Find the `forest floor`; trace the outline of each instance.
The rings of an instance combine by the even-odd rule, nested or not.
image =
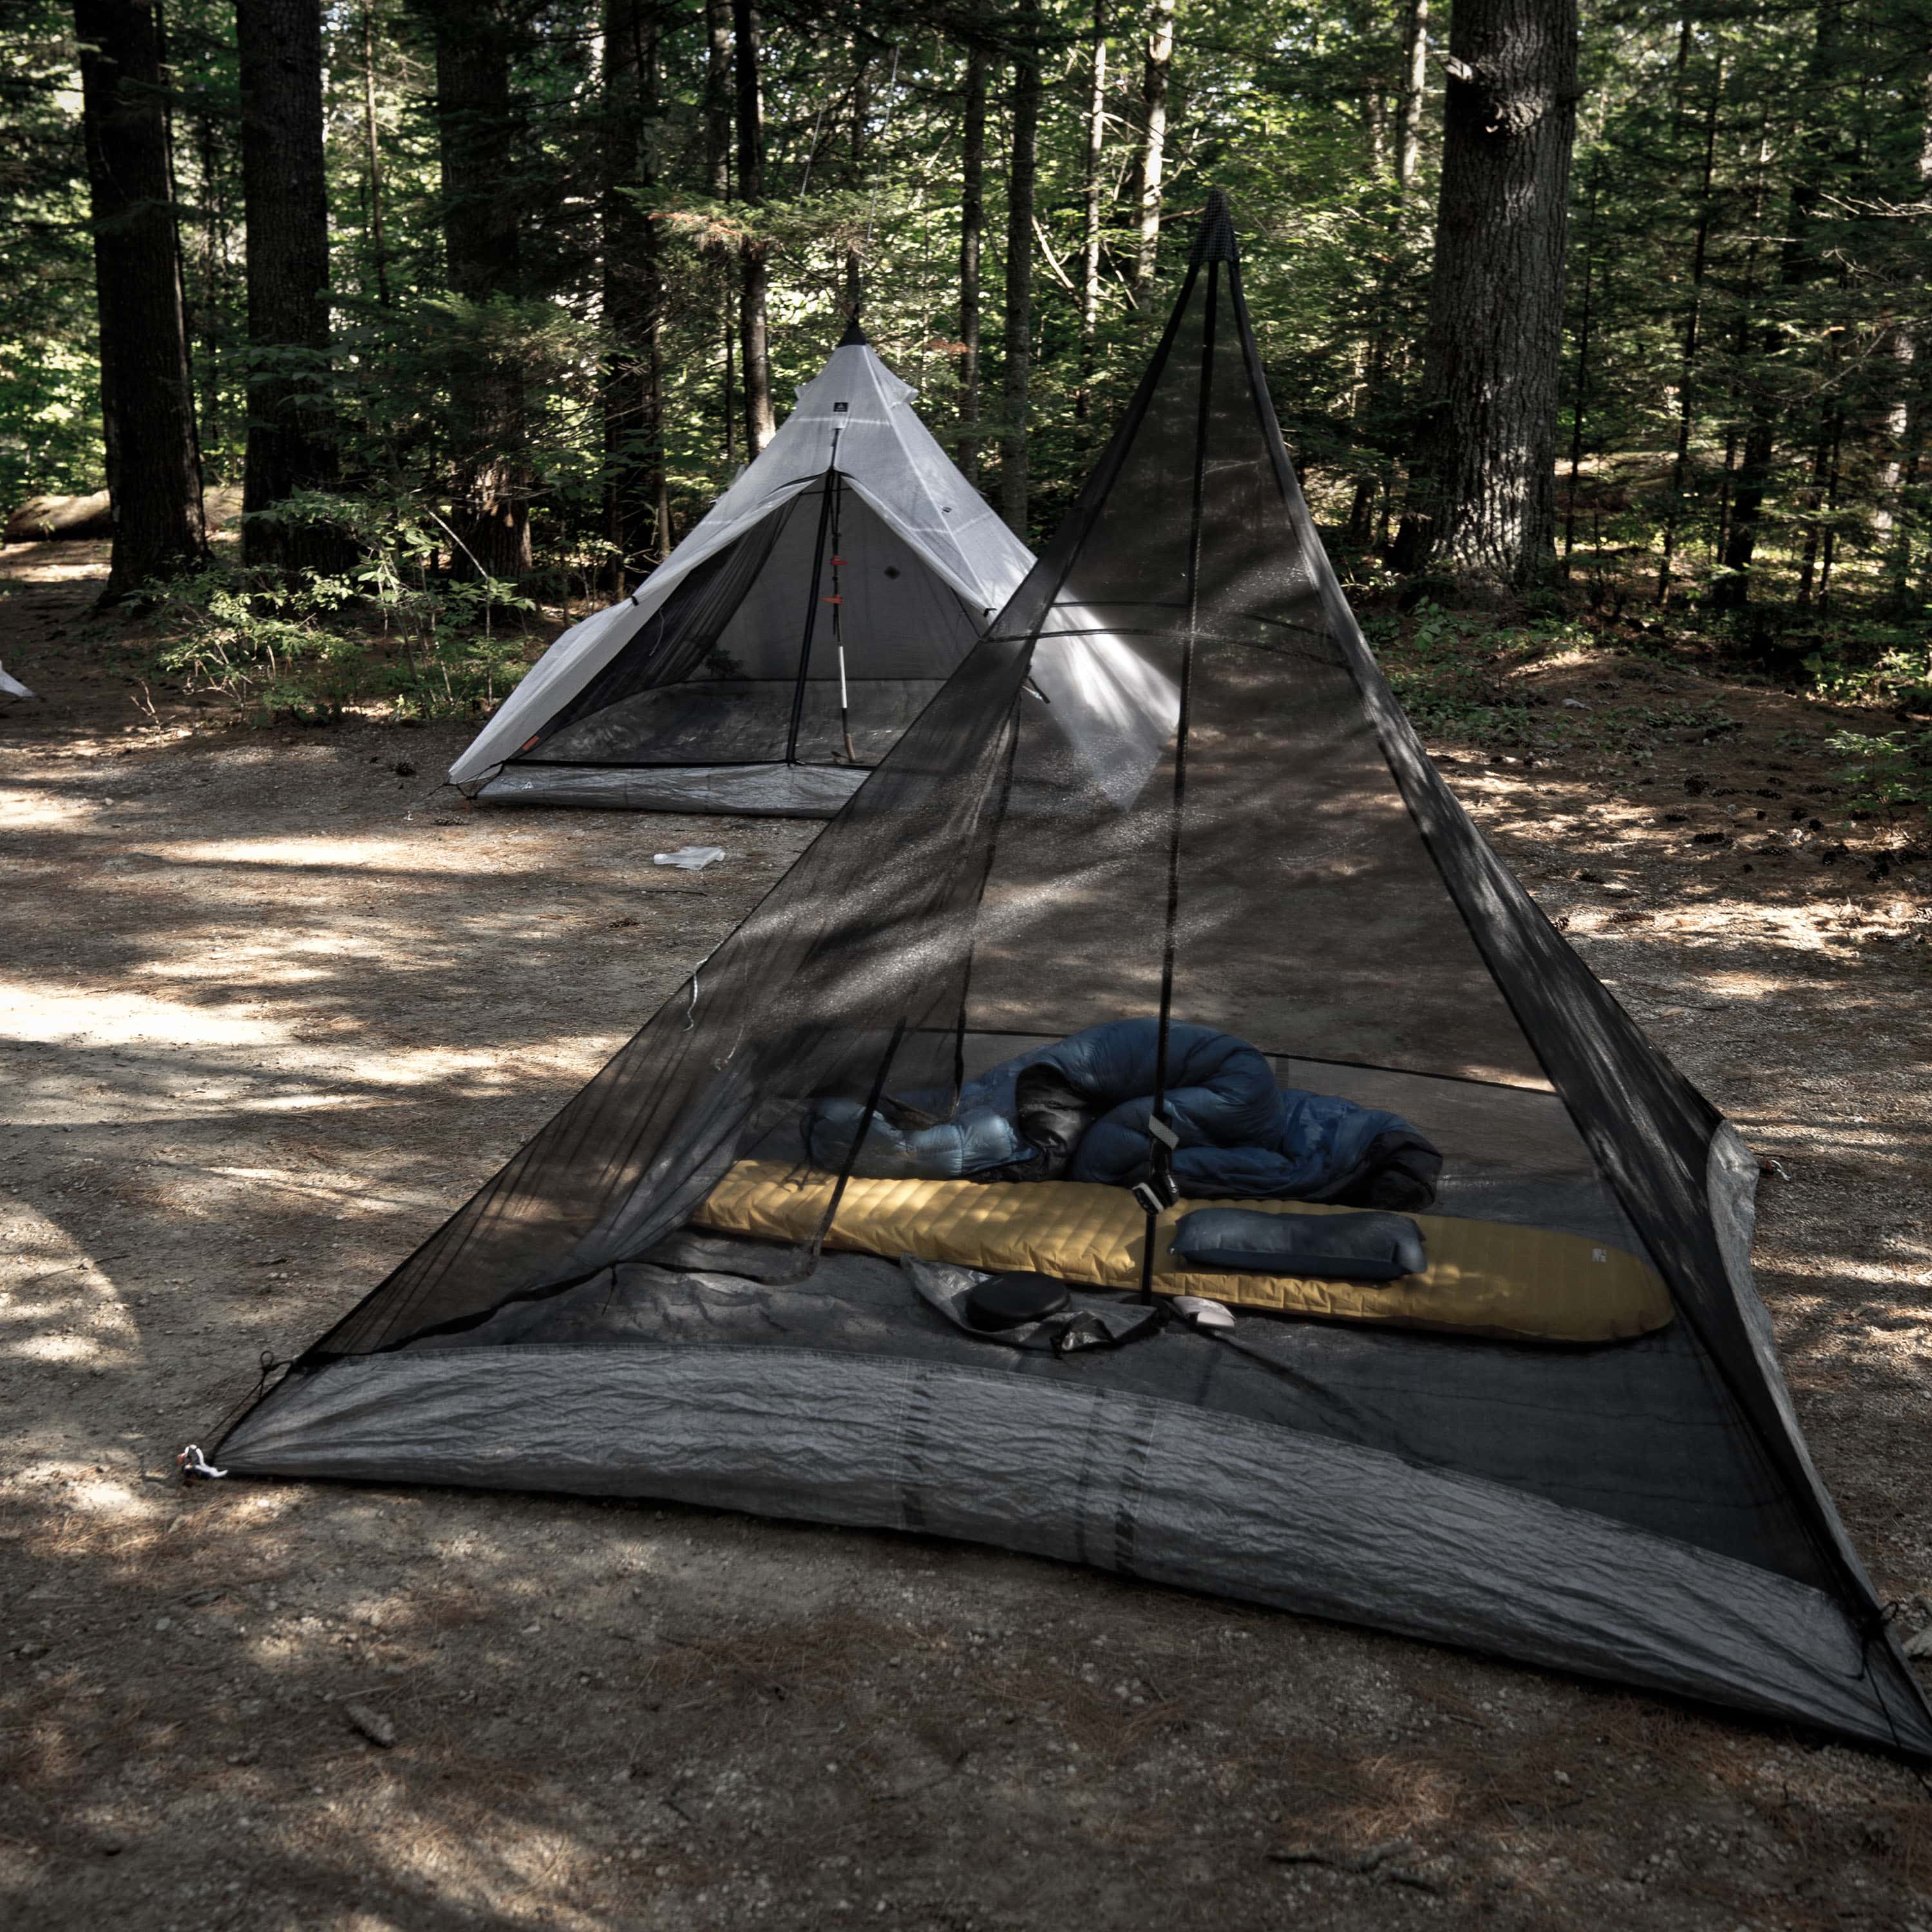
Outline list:
[[[257,1356],[294,1352],[431,1230],[687,972],[810,839],[808,824],[466,810],[436,784],[463,728],[246,728],[173,704],[143,713],[119,664],[127,626],[86,617],[105,559],[73,544],[0,552],[0,660],[44,695],[1,710],[0,1405],[12,1446],[0,1476],[0,1918],[25,1928],[435,1932],[462,1928],[1932,1928],[1932,1798],[1895,1762],[1762,1724],[1478,1658],[974,1548],[670,1508],[450,1491],[178,1481],[173,1456],[252,1386]],[[1438,628],[1433,643],[1384,646],[1463,797],[1598,971],[1766,1157],[1757,1262],[1810,1443],[1880,1586],[1912,1631],[1932,1620],[1932,871],[1906,825],[1850,818],[1826,738],[1844,717],[1630,638],[1484,656],[1480,637]],[[1506,752],[1482,742],[1499,695],[1549,726]],[[700,838],[729,856],[701,875],[652,868],[651,852]]]

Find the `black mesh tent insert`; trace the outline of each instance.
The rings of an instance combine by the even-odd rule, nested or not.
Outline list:
[[[1107,452],[1022,590],[812,849],[656,1016],[464,1208],[310,1350],[226,1436],[219,1458],[236,1472],[407,1479],[682,1498],[781,1515],[976,1539],[1720,1702],[1918,1756],[1932,1755],[1932,1718],[1804,1447],[1748,1270],[1754,1163],[1717,1112],[1660,1056],[1504,869],[1433,769],[1378,671],[1326,562],[1282,446],[1244,302],[1232,225],[1216,199],[1161,343]],[[1669,1285],[1676,1318],[1640,1340],[1568,1348],[1240,1313],[1229,1340],[1172,1324],[1147,1342],[1064,1356],[968,1338],[940,1319],[895,1258],[772,1242],[704,1232],[693,1214],[736,1161],[802,1156],[799,1121],[818,1100],[944,1094],[1020,1049],[1121,1016],[1203,1022],[1270,1055],[1282,1081],[1397,1108],[1444,1150],[1441,1213],[1579,1233],[1646,1256]],[[1142,766],[1102,768],[1048,692],[1125,652],[1174,695],[1173,728]]]

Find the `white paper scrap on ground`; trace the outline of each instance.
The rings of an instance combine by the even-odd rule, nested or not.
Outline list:
[[[659,866],[668,866],[688,871],[699,871],[727,856],[725,849],[709,846],[687,846],[673,851],[654,854],[654,863]]]

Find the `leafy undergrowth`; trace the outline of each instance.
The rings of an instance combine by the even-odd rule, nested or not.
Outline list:
[[[487,713],[517,682],[548,637],[542,606],[514,584],[482,574],[461,578],[440,568],[446,548],[439,519],[406,505],[320,495],[294,500],[284,520],[295,526],[329,530],[350,559],[337,571],[304,568],[294,573],[244,566],[230,553],[203,571],[154,586],[148,609],[150,640],[140,669],[165,692],[227,708],[256,723],[333,724],[352,712],[385,715],[400,722]]]

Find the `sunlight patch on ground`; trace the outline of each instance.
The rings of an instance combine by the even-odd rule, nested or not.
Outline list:
[[[286,1030],[274,1023],[239,1016],[230,1009],[188,1006],[122,989],[101,993],[58,990],[0,980],[0,1034],[17,1040],[45,1045],[154,1041],[175,1046],[257,1046],[287,1038]]]
[[[319,834],[278,838],[172,842],[164,848],[170,862],[184,866],[259,868],[267,872],[298,873],[305,879],[368,872],[392,875],[394,884],[409,884],[430,874],[463,877],[482,872],[498,878],[508,868],[550,875],[556,863],[548,842],[508,834],[495,826],[469,827],[472,837],[425,836],[433,829],[420,820],[409,836],[342,840]],[[524,854],[515,851],[518,844],[530,848]]]
[[[16,1358],[48,1364],[92,1364],[104,1359],[104,1352],[98,1341],[92,1336],[42,1334],[22,1337],[10,1342],[1,1352]]]

